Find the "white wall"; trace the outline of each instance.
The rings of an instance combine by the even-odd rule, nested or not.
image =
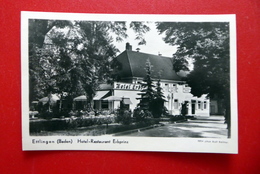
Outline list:
[[[188,110],[188,115],[208,116],[209,116],[210,107],[209,106],[209,99],[206,98],[206,95],[204,95],[198,98],[199,97],[195,97],[190,93],[191,89],[190,87],[189,87],[185,84],[181,85],[172,83],[165,83],[165,82],[160,85],[162,86],[165,97],[165,98],[168,102],[165,103],[165,105],[171,114],[175,115],[179,115],[180,113],[182,103],[187,102],[188,102],[188,106],[187,104]],[[195,101],[195,114],[192,114],[192,101]],[[199,101],[201,102],[201,106],[199,110],[198,104],[199,106]],[[206,110],[204,107],[204,102],[206,102]],[[178,103],[178,106],[175,104]],[[176,101],[177,99],[177,103]]]
[[[126,98],[130,98],[130,102],[131,100],[132,104],[130,104],[130,109],[133,111],[136,107],[139,102],[139,100],[135,99],[140,97],[140,96],[136,94],[140,93],[140,91],[128,90],[130,91],[126,90],[114,90],[114,96],[122,97]],[[121,102],[115,102],[114,105],[114,109],[117,109],[119,107],[120,103]]]
[[[209,99],[206,98],[206,95],[202,95],[201,97],[194,97],[190,92],[191,88],[184,84],[182,85],[172,83],[162,82],[161,85],[165,98],[166,102],[165,103],[165,107],[169,110],[170,114],[177,115],[181,114],[180,113],[181,108],[181,104],[185,102],[186,100],[188,103],[188,115],[205,116],[209,116],[210,114],[210,103]],[[132,103],[130,106],[130,110],[134,110],[139,102],[140,101],[136,99],[141,97],[137,94],[141,92],[140,91],[134,90],[116,89],[112,92],[114,96],[121,97],[130,98],[130,99]],[[120,103],[119,101],[115,101],[113,106],[115,110],[119,107]],[[195,101],[195,114],[192,114],[192,101]],[[206,108],[204,108],[204,102],[206,102]],[[199,102],[200,100],[201,105],[199,109]],[[173,101],[177,100],[179,102],[178,103]]]

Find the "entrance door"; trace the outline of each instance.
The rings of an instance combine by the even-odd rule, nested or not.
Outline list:
[[[187,101],[185,101],[186,109],[186,114],[189,114],[189,102]]]
[[[195,114],[196,102],[197,101],[192,101],[191,108],[192,106],[191,110],[192,108],[192,114]]]

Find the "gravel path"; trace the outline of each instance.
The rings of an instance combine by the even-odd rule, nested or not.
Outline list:
[[[133,133],[128,134],[123,136],[134,136],[155,137],[180,137],[201,138],[227,138],[227,133],[226,124],[224,124],[224,117],[222,116],[212,116],[205,118],[201,117],[197,117],[197,119],[193,120],[188,120],[187,122],[177,123],[166,124],[165,126],[157,127],[152,129],[144,130],[139,130]]]

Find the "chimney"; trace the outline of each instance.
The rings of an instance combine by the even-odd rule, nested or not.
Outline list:
[[[126,50],[131,51],[132,51],[132,45],[130,45],[127,41],[126,46]]]

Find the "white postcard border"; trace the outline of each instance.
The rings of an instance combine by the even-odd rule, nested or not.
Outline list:
[[[21,12],[21,54],[22,102],[22,149],[27,151],[28,150],[102,150],[125,151],[151,151],[174,152],[192,152],[215,153],[227,153],[238,154],[238,135],[237,90],[237,68],[236,64],[237,60],[236,49],[236,19],[235,15],[154,15],[150,14],[146,15],[128,14],[89,14],[37,12]],[[85,136],[29,136],[29,97],[28,46],[28,19],[39,19],[90,20],[111,21],[112,18],[115,21],[157,21],[188,22],[230,22],[230,64],[231,72],[230,76],[231,80],[231,135],[231,139],[200,138],[162,138],[140,137],[132,137],[96,136],[95,137]],[[87,143],[78,143],[83,139]],[[61,140],[68,143],[59,143]],[[92,143],[95,141],[96,141],[101,143]],[[105,143],[103,142],[110,141],[110,143]],[[37,141],[42,143],[33,143]]]

